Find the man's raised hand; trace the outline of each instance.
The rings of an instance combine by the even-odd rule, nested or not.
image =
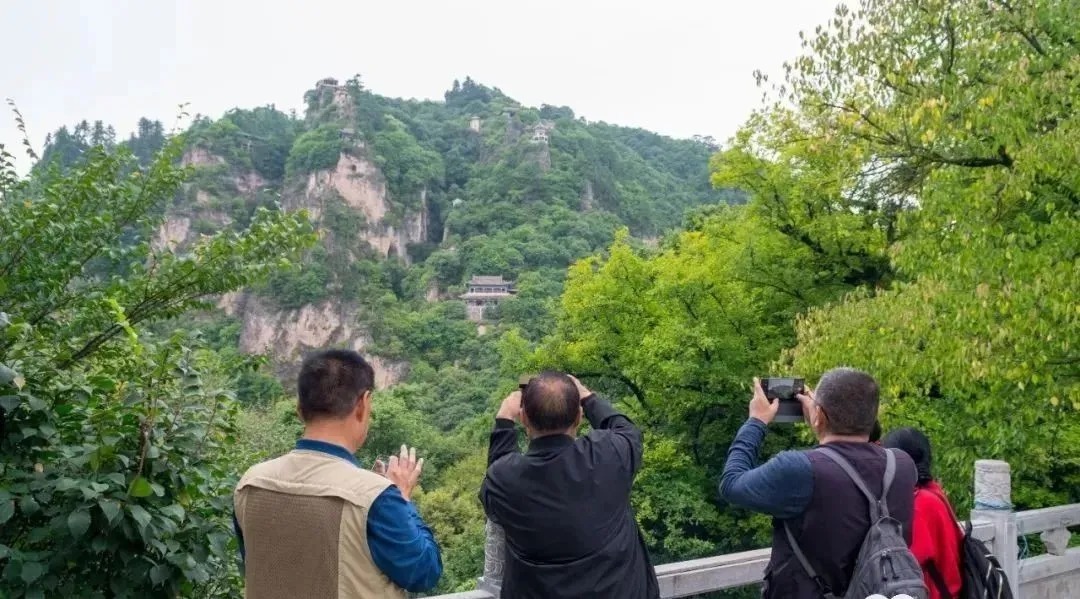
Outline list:
[[[578,378],[572,375],[568,375],[574,383],[577,388],[579,394],[579,398],[582,402],[593,393],[590,390],[584,386]]]
[[[804,417],[804,421],[812,426],[817,405],[814,398],[814,390],[808,385],[804,385],[804,393],[796,394],[796,398],[800,401]]]
[[[767,425],[771,423],[777,414],[779,407],[779,399],[774,399],[771,403],[762,388],[759,379],[755,377],[753,380],[753,395],[749,405],[749,416],[757,419]]]
[[[409,501],[412,493],[418,482],[424,462],[424,458],[416,459],[416,448],[409,448],[403,444],[399,455],[390,457],[386,470],[385,476],[396,485],[404,498]]]
[[[497,418],[510,420],[519,421],[521,409],[522,395],[520,390],[516,390],[507,396],[502,402],[496,416]]]

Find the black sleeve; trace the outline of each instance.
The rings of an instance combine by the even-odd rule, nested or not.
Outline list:
[[[487,464],[489,466],[497,460],[507,454],[519,451],[515,423],[511,420],[500,418],[496,418],[494,426],[490,436],[489,442],[488,459]]]
[[[636,474],[641,467],[642,462],[643,446],[642,434],[639,428],[628,418],[616,410],[609,401],[600,398],[595,395],[591,395],[584,400],[583,405],[585,415],[593,428],[599,430],[607,430],[611,432],[621,460],[631,472]]]
[[[509,454],[518,452],[517,432],[514,421],[508,419],[496,418],[494,426],[490,436],[488,455],[488,464],[489,470],[483,479],[479,493],[479,498],[487,516],[493,517],[489,508],[490,490],[490,483],[489,478],[491,465],[500,458]]]

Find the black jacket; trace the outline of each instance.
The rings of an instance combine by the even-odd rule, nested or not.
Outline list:
[[[516,430],[512,421],[497,419],[490,439],[488,469],[479,494],[487,516],[505,529],[507,550],[502,591],[502,599],[599,598],[624,599],[657,599],[659,594],[657,579],[631,508],[630,495],[633,480],[642,463],[642,436],[640,430],[608,402],[592,396],[584,401],[584,414],[595,430],[577,439],[562,434],[533,439],[526,454],[518,451]]]

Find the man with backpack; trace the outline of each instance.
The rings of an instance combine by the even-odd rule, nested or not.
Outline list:
[[[750,416],[731,444],[720,484],[721,495],[731,504],[774,516],[772,555],[765,572],[763,595],[766,599],[863,599],[875,593],[887,597],[906,594],[915,599],[928,598],[920,567],[908,548],[917,472],[909,455],[868,442],[878,413],[879,391],[876,381],[867,373],[847,368],[836,368],[822,375],[816,393],[808,388],[799,397],[805,418],[820,443],[815,449],[782,452],[759,467],[755,464],[768,427],[779,409],[779,399],[770,403],[756,378],[749,408]]]

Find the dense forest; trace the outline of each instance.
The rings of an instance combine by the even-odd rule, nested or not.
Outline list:
[[[174,130],[145,118],[125,141],[106,123],[85,121],[51,134],[28,177],[16,176],[9,150],[0,152],[0,531],[0,597],[236,597],[243,585],[230,526],[232,485],[248,465],[288,450],[299,432],[291,379],[303,351],[324,344],[353,346],[377,360],[381,379],[364,464],[407,441],[428,458],[417,505],[441,542],[445,572],[438,591],[472,589],[483,564],[483,516],[476,494],[485,466],[486,435],[497,403],[524,372],[564,368],[615,399],[646,431],[646,456],[633,493],[636,512],[656,564],[767,545],[768,521],[722,504],[715,488],[728,443],[745,416],[751,376],[791,373],[814,379],[837,364],[864,368],[882,383],[884,428],[913,423],[934,439],[937,470],[958,506],[969,507],[973,459],[1009,460],[1018,509],[1080,501],[1080,253],[1080,124],[1072,107],[1080,92],[1079,14],[1058,2],[864,2],[803,37],[803,52],[776,83],[759,76],[766,100],[730,141],[681,140],[580,118],[568,107],[521,105],[498,90],[465,77],[436,102],[387,98],[365,88],[360,77],[321,80],[306,95],[303,115],[266,106],[192,118]],[[516,292],[473,322],[459,296],[476,274],[514,280]],[[766,443],[770,452],[806,444],[805,430],[779,426]]]

